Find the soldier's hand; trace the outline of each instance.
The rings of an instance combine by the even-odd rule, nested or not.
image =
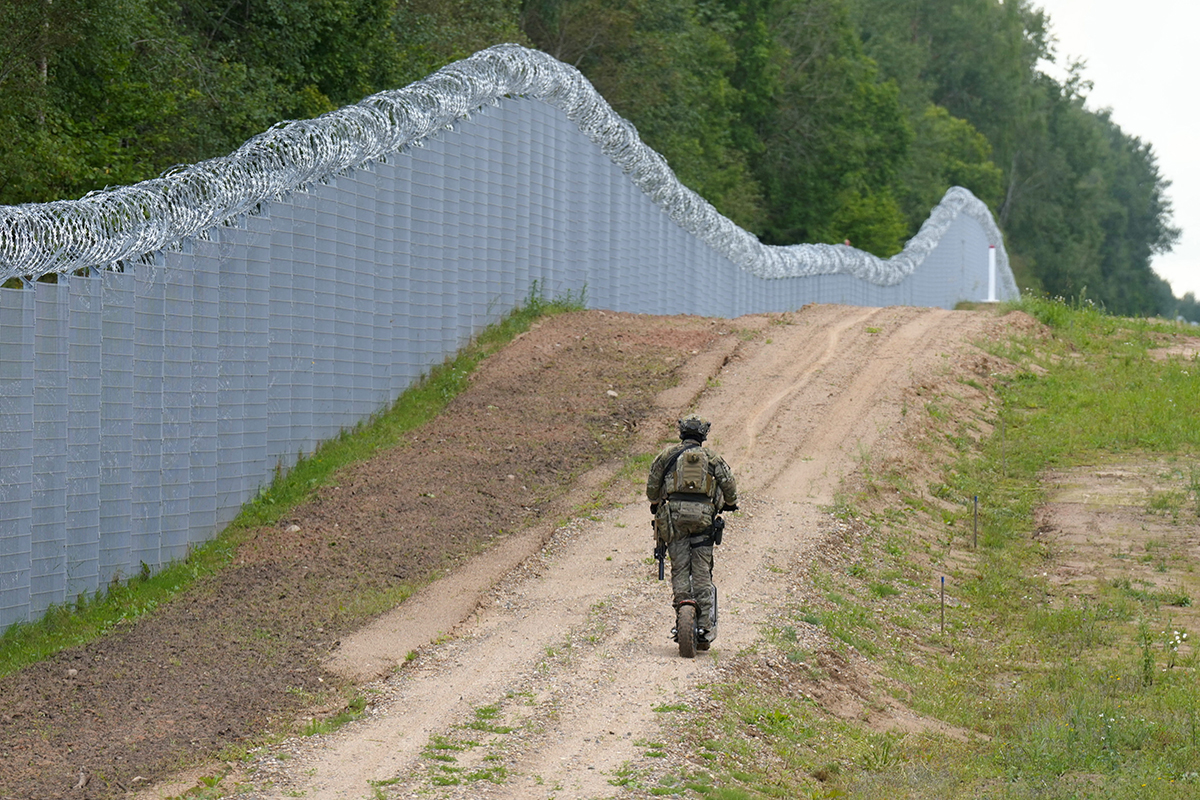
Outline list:
[[[652,502],[650,505],[650,509],[652,514],[656,514],[659,505],[658,502]]]

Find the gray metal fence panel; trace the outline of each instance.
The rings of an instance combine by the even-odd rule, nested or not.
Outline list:
[[[189,482],[189,520],[187,541],[193,544],[207,540],[218,525],[218,483],[219,461],[218,437],[220,405],[220,274],[216,258],[193,258],[186,269],[177,254],[171,253],[165,258],[165,269],[188,274],[192,283],[192,314],[190,370],[190,442],[188,456]]]
[[[132,506],[134,331],[134,282],[131,273],[106,271],[101,273],[101,304],[100,371],[101,377],[99,502],[98,565],[101,578],[119,574],[129,567],[132,548],[131,528]]]
[[[101,388],[101,345],[102,337],[101,302],[102,279],[98,277],[73,279],[68,286],[68,371],[66,528],[66,593],[69,598],[92,590],[99,582],[99,511]]]
[[[34,329],[35,295],[29,290],[0,290],[0,437],[0,627],[28,618],[31,612],[32,543],[34,446]]]
[[[194,288],[191,272],[162,269],[163,279],[162,383],[159,396],[162,410],[161,427],[161,503],[160,561],[172,561],[186,556],[189,542],[191,485],[193,328]]]
[[[33,387],[33,491],[32,498],[30,603],[34,614],[41,614],[52,604],[65,598],[66,576],[65,530],[66,511],[68,372],[67,356],[68,322],[67,285],[39,283],[34,286],[34,350],[35,377]]]
[[[161,467],[162,457],[162,356],[164,317],[163,281],[165,272],[145,262],[136,264],[134,272],[134,365],[133,388],[131,557],[133,565],[144,563],[151,567],[159,566],[162,499]]]
[[[240,215],[147,257],[0,292],[0,628],[147,568],[156,569],[214,535],[273,475],[339,432],[384,407],[413,381],[532,293],[585,296],[592,307],[647,313],[690,313],[720,316],[793,309],[808,302],[949,306],[986,295],[989,230],[967,213],[941,223],[941,238],[912,275],[886,286],[844,273],[764,278],[736,265],[709,241],[689,231],[558,108],[536,100],[513,98],[479,110],[454,130],[260,203],[257,214]]]

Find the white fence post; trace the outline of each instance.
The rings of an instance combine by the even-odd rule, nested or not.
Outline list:
[[[988,264],[988,289],[987,302],[992,303],[997,302],[996,291],[996,249],[995,245],[989,245]]]

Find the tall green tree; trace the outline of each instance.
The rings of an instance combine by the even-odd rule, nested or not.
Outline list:
[[[0,0],[0,17],[5,23],[5,35],[0,38],[0,156],[0,202],[10,203],[51,197],[73,185],[71,176],[77,157],[76,149],[81,143],[63,131],[71,122],[51,104],[51,70],[58,52],[78,40],[81,34],[74,3],[69,0],[55,4],[22,0]]]
[[[755,174],[766,190],[768,222],[761,233],[769,243],[838,242],[849,238],[854,245],[885,256],[900,249],[907,227],[892,185],[906,156],[912,133],[901,108],[898,85],[880,76],[873,61],[863,53],[842,0],[727,0],[727,6],[741,21],[733,37],[740,63],[733,77],[743,100],[737,138],[752,155]]]
[[[1004,185],[1010,173],[1003,169],[1011,154],[1010,144],[1021,139],[1014,126],[1023,121],[1020,111],[1036,73],[1036,61],[1045,55],[1043,19],[1030,13],[1025,2],[1000,3],[995,0],[848,0],[850,13],[866,53],[878,63],[882,73],[900,85],[902,100],[915,134],[912,150],[899,189],[911,227],[919,224],[927,214],[930,202],[953,184],[964,185],[991,206],[995,213],[1001,213],[1006,194],[996,191],[997,176]]]
[[[1015,164],[1025,176],[1009,202],[1006,226],[1012,241],[1032,266],[1045,291],[1068,297],[1088,296],[1117,313],[1130,315],[1172,312],[1173,299],[1165,281],[1153,273],[1149,263],[1153,254],[1168,251],[1180,232],[1169,224],[1171,206],[1164,193],[1169,185],[1161,176],[1151,147],[1123,132],[1105,112],[1094,113],[1085,108],[1084,97],[1071,88],[1048,84],[1043,127],[1034,147],[1027,148]]]
[[[910,235],[916,232],[929,215],[930,211],[952,186],[962,186],[968,189],[992,209],[999,207],[1004,195],[1004,172],[991,160],[992,146],[986,137],[966,121],[953,116],[940,106],[928,102],[921,113],[912,115],[913,140],[906,160],[897,176],[896,193],[907,218]]]
[[[765,219],[761,189],[751,172],[745,152],[735,144],[733,134],[738,96],[728,77],[737,60],[727,37],[735,20],[715,5],[686,0],[529,0],[523,8],[522,21],[526,33],[538,47],[579,68],[613,107],[635,125],[643,141],[665,157],[681,181],[714,204],[721,211],[746,229],[759,230]]]
[[[0,47],[0,88],[7,102],[0,104],[0,203],[18,203],[76,197],[90,190],[144,180],[175,164],[223,154],[279,119],[283,95],[271,76],[210,53],[206,43],[178,24],[177,7],[167,0],[46,0],[30,4],[17,0],[2,0],[5,19],[13,20],[12,39]]]
[[[146,179],[175,164],[223,155],[282,119],[314,116],[383,89],[402,86],[449,62],[496,42],[520,39],[516,0],[273,0],[264,3],[227,0],[0,0],[0,17],[7,31],[0,45],[0,203],[18,203],[75,197],[94,189]]]
[[[1177,238],[1166,193],[1169,183],[1160,175],[1151,147],[1122,132],[1105,113],[1089,110],[1085,102],[1090,87],[1079,65],[1070,66],[1066,80],[1058,81],[1044,74],[1040,66],[1054,57],[1051,22],[1043,10],[1024,0],[849,0],[864,48],[900,86],[918,135],[904,182],[910,191],[905,204],[912,222],[931,191],[936,173],[953,174],[992,206],[1004,232],[1019,285],[1067,296],[1085,295],[1120,313],[1161,313],[1175,301],[1149,266],[1150,255],[1168,250]],[[946,138],[946,125],[954,119],[985,135],[991,154],[991,168],[980,152],[963,162],[964,133]],[[944,109],[949,117],[918,118],[929,105]],[[995,192],[995,169],[1002,174],[1001,192]],[[955,161],[972,165],[970,169],[952,168]]]
[[[395,56],[397,48],[392,25],[394,0],[273,0],[269,2],[232,2],[228,0],[178,0],[179,20],[182,27],[215,58],[242,63],[251,71],[264,71],[282,91],[282,113],[294,117],[310,117],[355,101],[391,82],[398,71]]]
[[[1179,318],[1195,324],[1200,324],[1200,303],[1193,292],[1189,292],[1177,301],[1176,316]]]

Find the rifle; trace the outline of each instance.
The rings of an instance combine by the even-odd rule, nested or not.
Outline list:
[[[664,563],[666,552],[666,544],[662,542],[657,542],[654,551],[654,556],[658,563],[658,580],[664,580],[665,567]]]

